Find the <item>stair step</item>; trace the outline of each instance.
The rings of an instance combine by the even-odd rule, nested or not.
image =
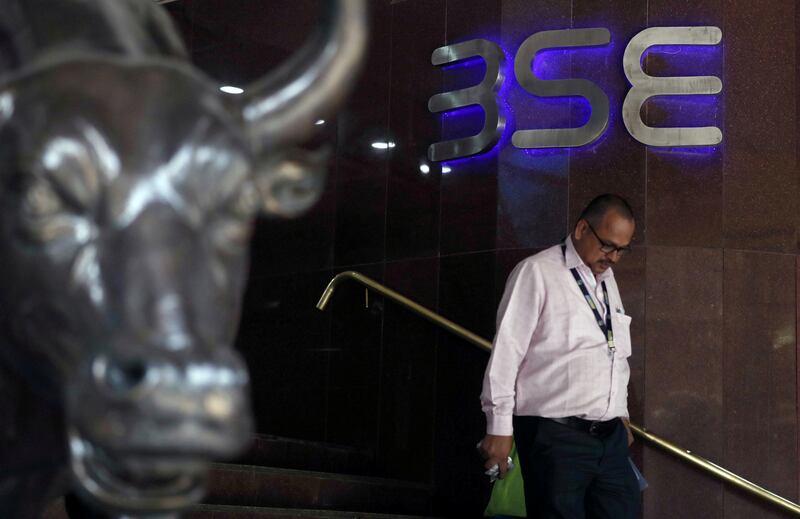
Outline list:
[[[183,515],[184,519],[254,519],[258,518],[273,519],[434,519],[416,515],[413,516],[345,511],[300,509],[250,507],[215,505],[196,505]]]
[[[192,507],[181,515],[185,519],[254,519],[258,518],[275,519],[434,519],[416,515],[413,516],[362,512],[324,510],[273,508],[242,506],[216,505],[200,504]],[[69,519],[65,510],[63,498],[61,498],[50,504],[41,519]]]
[[[419,483],[379,478],[280,468],[226,464],[213,464],[209,476],[208,490],[204,504],[261,507],[274,507],[299,509],[351,510],[357,512],[388,513],[417,515],[429,513],[432,491],[429,485]]]
[[[285,438],[276,436],[258,434],[254,436],[250,447],[235,463],[260,466],[289,468],[293,469],[350,474],[369,475],[373,464],[373,456],[370,451],[347,446]]]
[[[47,507],[43,513],[40,519],[69,519],[65,508],[63,495],[56,500],[51,502]]]

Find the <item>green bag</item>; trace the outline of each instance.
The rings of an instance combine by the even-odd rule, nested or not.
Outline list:
[[[514,465],[514,469],[507,473],[505,478],[494,482],[490,500],[484,512],[484,517],[502,516],[527,517],[524,495],[523,481],[515,444],[513,445],[510,455]]]

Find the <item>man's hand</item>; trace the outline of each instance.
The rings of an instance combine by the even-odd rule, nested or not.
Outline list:
[[[621,418],[622,421],[625,427],[627,434],[627,439],[629,448],[630,447],[634,441],[634,437],[631,429],[629,419],[625,418]]]
[[[503,479],[508,471],[508,459],[513,443],[513,436],[500,436],[487,434],[481,442],[479,449],[480,454],[486,461],[484,466],[487,470],[497,464],[499,468],[499,479]]]

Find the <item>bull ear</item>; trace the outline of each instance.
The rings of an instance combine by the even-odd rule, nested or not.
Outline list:
[[[292,218],[304,212],[316,203],[324,190],[327,160],[330,154],[329,149],[323,147],[315,152],[296,148],[289,148],[270,155],[259,163],[256,169],[254,181],[260,196],[263,211],[269,216]]]
[[[256,151],[266,148],[274,149],[300,142],[314,131],[314,123],[329,116],[341,102],[354,82],[365,50],[367,35],[366,0],[321,0],[321,4],[325,6],[319,26],[304,46],[276,70],[247,88],[242,100],[242,113],[245,124],[245,130]]]

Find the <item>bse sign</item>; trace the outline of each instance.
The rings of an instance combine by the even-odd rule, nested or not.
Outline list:
[[[631,86],[621,104],[622,120],[631,136],[645,145],[656,147],[701,147],[718,145],[722,140],[722,133],[718,127],[650,127],[641,119],[641,108],[648,99],[657,96],[712,95],[721,93],[722,83],[717,76],[654,77],[645,73],[641,65],[642,56],[650,47],[667,45],[717,46],[723,37],[718,27],[697,27],[659,27],[645,29],[631,39],[623,55],[623,70]],[[610,32],[604,28],[546,30],[532,35],[519,46],[514,62],[514,77],[527,92],[540,97],[558,97],[579,96],[587,99],[592,113],[584,126],[571,128],[535,129],[515,129],[511,139],[513,146],[522,149],[569,148],[591,144],[606,132],[609,120],[609,98],[597,84],[585,79],[540,79],[533,73],[533,63],[540,52],[555,49],[608,46],[611,40]],[[431,161],[446,161],[485,153],[497,144],[507,127],[498,94],[504,81],[505,54],[497,44],[483,38],[437,48],[432,55],[432,64],[438,66],[452,64],[473,58],[481,58],[486,64],[486,74],[479,84],[464,89],[437,94],[429,100],[428,106],[431,113],[448,112],[475,105],[483,110],[485,118],[482,130],[473,136],[434,143],[429,147],[428,156]]]

